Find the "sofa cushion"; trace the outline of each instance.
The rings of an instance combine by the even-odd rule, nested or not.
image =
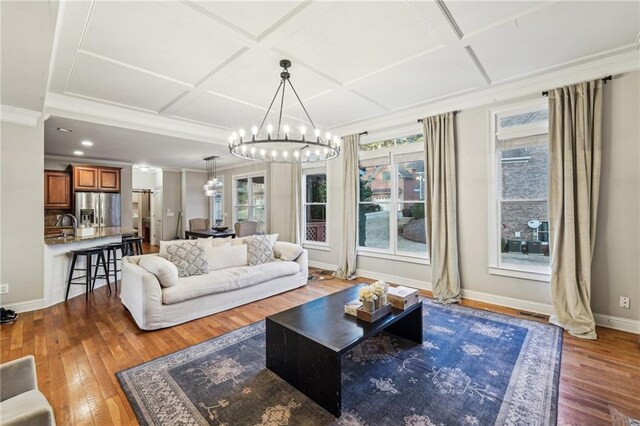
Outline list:
[[[215,247],[209,247],[205,249],[207,256],[210,271],[235,267],[246,266],[248,265],[247,254],[247,245],[233,246],[227,244],[227,245]]]
[[[275,260],[273,248],[268,236],[264,235],[257,235],[244,238],[244,243],[247,247],[248,257],[248,265],[253,266],[271,262]]]
[[[273,248],[275,257],[287,261],[292,261],[296,259],[303,252],[303,248],[301,245],[288,242],[279,241],[275,243]]]
[[[161,256],[174,263],[178,270],[179,277],[187,277],[195,275],[208,274],[209,270],[206,254],[202,246],[195,240],[183,240],[176,243],[167,245],[165,254]]]
[[[139,258],[138,265],[156,276],[159,282],[162,287],[169,287],[178,284],[179,272],[177,266],[168,260],[160,256],[144,256]]]
[[[230,291],[258,284],[281,277],[295,274],[300,271],[300,266],[297,262],[276,261],[254,266],[248,266],[217,270],[204,275],[180,278],[176,286],[162,289],[163,304],[172,304],[206,295]]]

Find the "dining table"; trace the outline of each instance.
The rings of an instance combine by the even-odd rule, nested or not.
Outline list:
[[[224,231],[217,231],[213,229],[205,229],[201,230],[195,230],[185,231],[185,237],[188,239],[203,238],[207,238],[211,237],[216,238],[223,238],[230,237],[235,238],[236,235],[235,232],[229,229]]]

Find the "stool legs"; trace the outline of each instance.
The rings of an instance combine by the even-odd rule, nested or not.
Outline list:
[[[98,271],[101,266],[105,274],[99,278],[104,277],[106,279],[110,294],[112,291],[110,286],[109,275],[109,271],[105,259],[103,252],[97,254],[96,264],[93,273],[92,281],[91,286],[91,291],[93,291],[95,287],[95,282],[98,277]]]
[[[73,275],[77,258],[77,254],[74,253],[73,256],[71,265],[69,273],[68,282],[65,299],[65,302],[68,298],[68,297],[71,285],[71,282],[73,278]]]
[[[86,256],[86,289],[85,298],[88,300],[89,293],[92,289],[91,285],[92,281],[92,257],[94,257],[90,254]]]

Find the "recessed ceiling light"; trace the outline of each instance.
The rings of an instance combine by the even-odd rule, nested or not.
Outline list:
[[[65,132],[72,132],[72,130],[67,128],[57,128],[58,131]]]
[[[149,167],[143,166],[142,166],[138,168],[140,169],[138,170],[143,171],[149,171]]]
[[[72,153],[75,155],[80,156],[84,155],[84,152],[79,150],[76,150]]]
[[[88,140],[85,140],[80,143],[84,146],[93,146],[93,142],[92,142]]]

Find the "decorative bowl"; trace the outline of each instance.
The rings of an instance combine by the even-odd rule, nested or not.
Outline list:
[[[212,229],[218,232],[223,232],[230,228],[226,226],[215,226],[217,227],[213,227]]]

